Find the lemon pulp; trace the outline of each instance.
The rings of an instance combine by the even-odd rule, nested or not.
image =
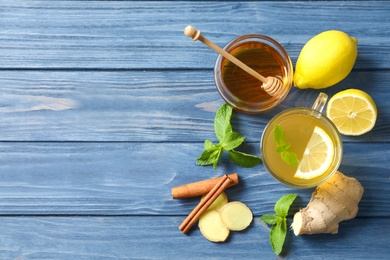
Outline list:
[[[312,179],[319,176],[323,174],[328,170],[331,165],[333,161],[334,155],[334,145],[332,140],[330,136],[321,128],[316,126],[311,137],[310,138],[300,163],[294,177],[302,179]]]
[[[326,114],[336,126],[341,134],[357,136],[368,132],[374,127],[377,117],[377,108],[372,98],[366,92],[356,89],[348,89],[335,94],[328,102]]]

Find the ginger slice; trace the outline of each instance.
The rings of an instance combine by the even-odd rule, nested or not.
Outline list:
[[[219,212],[221,216],[222,221],[229,230],[235,231],[239,231],[243,230],[248,227],[251,223],[253,219],[253,215],[251,211],[248,206],[247,207],[244,203],[237,201],[233,201],[235,202],[230,202],[223,206]]]
[[[212,204],[208,207],[207,211],[212,210],[214,210],[219,211],[224,205],[228,203],[228,198],[225,192],[222,192]],[[206,195],[202,196],[201,201],[205,197],[205,196]]]
[[[198,225],[203,236],[207,239],[212,242],[223,242],[228,238],[230,231],[223,223],[221,219],[221,216],[219,212],[215,210],[209,210],[202,214],[200,218],[199,219]]]

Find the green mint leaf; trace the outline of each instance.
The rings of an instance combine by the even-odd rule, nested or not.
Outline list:
[[[229,132],[231,133],[227,133],[220,143],[222,147],[226,150],[230,150],[235,148],[242,144],[243,140],[244,142],[245,137],[235,132]]]
[[[215,144],[213,144],[213,142],[209,140],[205,140],[204,145],[204,149],[208,151],[213,151],[217,148]]]
[[[230,123],[230,121],[232,114],[232,109],[230,106],[225,103],[218,110],[215,117],[214,122],[214,130],[217,137],[219,141],[222,141],[227,134],[231,132],[232,132],[232,127]]]
[[[217,149],[209,151],[208,150],[204,150],[200,157],[197,159],[196,164],[196,165],[201,166],[213,165],[214,167],[215,168],[218,161],[223,151],[223,149],[221,148],[217,148]]]
[[[214,155],[216,159],[214,161],[213,165],[213,169],[216,170],[218,161],[219,161],[219,159],[221,156],[223,152],[223,151],[222,147],[221,149],[216,150]]]
[[[291,146],[291,144],[283,144],[285,145],[278,146],[276,150],[279,154],[280,153],[288,150]]]
[[[210,157],[214,151],[210,151],[204,150],[200,157],[196,160],[196,165],[200,166],[204,166],[213,164],[215,162],[211,160]]]
[[[262,216],[261,215],[260,220],[262,220],[264,222],[269,225],[275,225],[277,223],[277,219],[278,217],[274,214],[266,214]]]
[[[282,252],[284,243],[285,242],[285,238],[287,234],[287,217],[289,209],[291,205],[298,195],[295,194],[286,194],[279,199],[276,203],[274,207],[275,214],[269,214],[263,215],[260,219],[267,223],[267,224],[272,225],[269,238],[272,248],[276,255],[278,255]]]
[[[236,164],[242,167],[249,168],[256,166],[262,162],[261,158],[260,158],[256,156],[233,150],[229,150],[228,153],[230,159]]]
[[[274,128],[274,140],[278,147],[285,145],[285,133],[283,129],[278,125],[275,125]]]
[[[274,138],[275,142],[277,145],[276,152],[280,153],[282,160],[288,164],[288,165],[298,167],[299,163],[298,157],[297,157],[296,153],[289,151],[288,151],[292,145],[288,143],[285,143],[285,133],[283,129],[278,125],[274,125]]]
[[[287,232],[287,221],[285,217],[284,219],[275,225],[274,224],[271,228],[270,235],[270,243],[275,254],[278,255],[282,252],[285,239]]]
[[[235,163],[240,166],[249,168],[257,165],[262,162],[259,157],[235,151],[233,149],[241,145],[245,138],[245,137],[233,131],[230,122],[233,110],[229,105],[225,104],[218,109],[214,121],[214,130],[219,142],[218,144],[214,144],[209,140],[205,140],[204,145],[204,150],[200,157],[197,159],[196,164],[200,166],[213,165],[214,169],[216,169],[218,161],[221,156],[226,149],[229,153],[229,158]]]
[[[277,215],[284,218],[287,217],[289,209],[294,200],[296,199],[297,195],[295,194],[287,194],[283,196],[275,203],[274,210]]]
[[[282,153],[281,151],[281,156],[284,162],[285,162],[291,166],[299,167],[299,161],[297,156],[296,153],[288,151],[283,151]]]

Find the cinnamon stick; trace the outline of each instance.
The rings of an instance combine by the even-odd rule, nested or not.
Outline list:
[[[172,193],[172,199],[187,198],[194,197],[203,195],[208,193],[218,182],[223,176],[222,177],[214,178],[187,184],[175,187],[171,189]],[[239,184],[238,173],[228,174],[229,179],[232,181],[229,187],[232,186]]]
[[[226,175],[225,175],[220,178],[215,186],[206,195],[193,210],[182,223],[179,227],[179,228],[185,235],[188,231],[195,223],[199,218],[216,199],[229,185],[231,185],[232,180]]]

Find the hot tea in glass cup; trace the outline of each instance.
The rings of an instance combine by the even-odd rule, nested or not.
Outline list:
[[[263,132],[261,140],[261,154],[264,166],[272,176],[282,183],[294,188],[304,188],[315,187],[329,178],[337,171],[342,159],[343,146],[341,137],[335,125],[326,116],[321,113],[325,105],[327,98],[326,94],[320,93],[312,107],[313,108],[296,108],[288,109],[278,114],[268,123]]]

